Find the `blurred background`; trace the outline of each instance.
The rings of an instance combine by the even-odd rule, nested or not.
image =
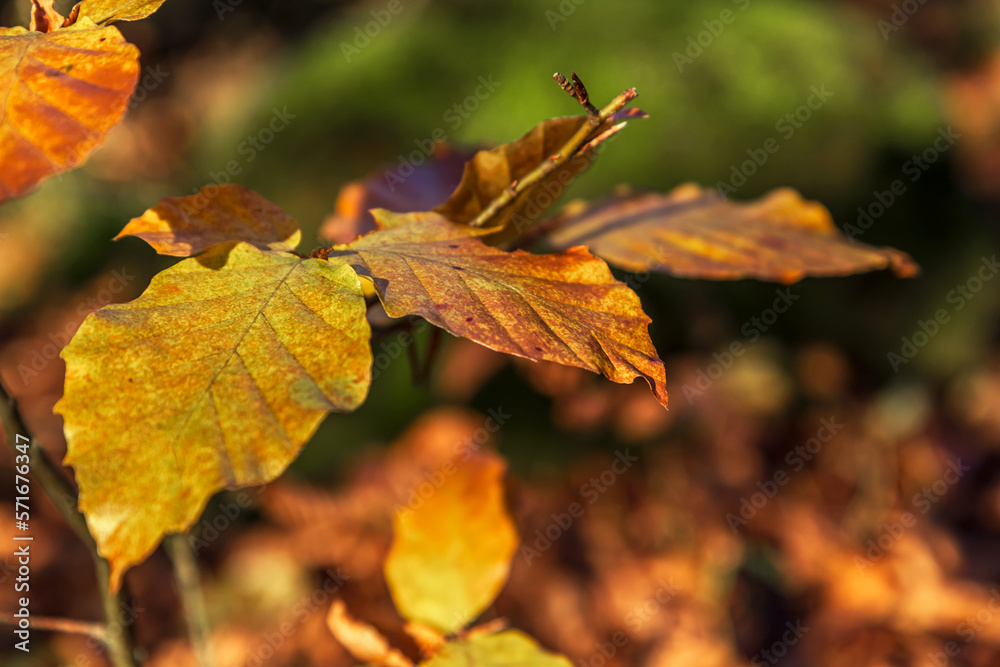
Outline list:
[[[358,612],[412,652],[389,602],[379,567],[390,536],[394,460],[413,438],[468,438],[493,409],[510,415],[493,440],[511,465],[510,509],[528,545],[626,448],[640,461],[598,496],[585,515],[536,560],[517,556],[511,581],[492,610],[581,665],[1000,665],[1000,282],[995,265],[1000,229],[1000,4],[987,0],[940,2],[873,0],[814,1],[401,0],[392,14],[387,1],[168,0],[154,17],[118,27],[140,49],[143,72],[129,112],[85,165],[0,208],[0,378],[19,400],[29,429],[57,459],[65,452],[61,420],[51,414],[65,370],[57,354],[89,311],[138,296],[156,272],[174,263],[137,240],[109,241],[127,222],[165,197],[192,194],[237,162],[235,181],[258,191],[299,221],[308,251],[343,185],[421,149],[436,130],[458,147],[512,141],[543,119],[580,110],[551,80],[552,72],[578,72],[599,104],[634,85],[649,119],[630,123],[566,197],[599,198],[620,183],[662,192],[685,181],[738,186],[732,198],[749,199],[786,185],[828,205],[840,227],[855,226],[857,241],[904,249],[923,267],[921,276],[903,281],[886,272],[797,283],[793,307],[764,328],[752,323],[774,303],[776,285],[750,281],[725,283],[633,276],[667,372],[672,408],[665,413],[643,386],[618,386],[582,371],[516,361],[445,336],[430,381],[417,385],[391,337],[374,339],[375,353],[392,358],[356,414],[330,416],[281,481],[251,493],[252,506],[226,519],[233,492],[214,499],[195,535],[218,529],[200,552],[221,665],[353,665],[324,627],[325,607],[301,604],[339,567],[351,577],[341,591]],[[40,531],[33,573],[33,613],[96,620],[100,609],[87,552],[38,493]],[[139,612],[127,624],[153,665],[190,663],[168,559],[159,552],[127,576]],[[104,664],[98,650],[79,637],[36,633],[30,657],[0,646],[5,665]],[[741,184],[732,173],[771,137],[781,148]],[[28,2],[0,2],[0,26],[28,25]],[[13,487],[0,487],[0,522],[13,522]],[[794,113],[819,89],[826,99],[804,119]],[[721,353],[739,340],[748,353],[726,364]],[[628,634],[626,645],[601,648],[617,630]],[[949,319],[931,332],[927,324],[943,308]],[[286,120],[281,131],[261,134],[276,116]],[[6,555],[3,600],[13,588]],[[294,631],[273,640],[284,619]]]

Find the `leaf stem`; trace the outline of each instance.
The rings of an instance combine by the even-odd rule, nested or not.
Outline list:
[[[580,128],[563,146],[557,154],[550,156],[528,174],[512,183],[499,195],[473,220],[468,223],[470,227],[481,227],[487,224],[498,212],[512,203],[519,196],[571,159],[588,140],[595,130],[610,119],[627,104],[638,96],[635,89],[631,88],[620,94],[598,112],[591,104],[581,81],[574,75],[573,90],[572,95],[588,108],[588,119]],[[558,74],[554,77],[567,92],[570,85],[563,76]]]
[[[105,620],[102,641],[108,652],[113,667],[135,667],[130,633],[126,631],[112,633],[107,631],[109,624],[119,623],[118,618],[125,608],[120,591],[112,593],[110,589],[110,568],[106,560],[99,554],[96,543],[87,528],[85,519],[78,509],[76,493],[49,458],[46,452],[30,434],[24,424],[15,401],[0,382],[0,416],[3,422],[7,441],[16,454],[17,434],[29,439],[30,474],[37,480],[71,527],[88,549],[95,564],[98,590],[101,597]]]
[[[174,564],[179,591],[184,606],[189,638],[199,667],[210,667],[214,664],[210,640],[210,626],[201,587],[197,561],[185,534],[172,534],[165,537],[165,546]]]
[[[432,326],[429,335],[423,364],[420,372],[421,382],[427,382],[430,376],[432,369],[434,360],[435,360],[442,336],[442,329]]]

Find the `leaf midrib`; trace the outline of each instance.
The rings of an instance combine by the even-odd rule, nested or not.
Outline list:
[[[264,299],[254,315],[249,321],[245,330],[230,352],[203,389],[198,392],[198,399],[188,412],[187,416],[184,421],[171,440],[170,445],[172,451],[176,452],[176,445],[181,435],[185,430],[204,399],[211,394],[211,390],[218,378],[237,352],[258,318],[263,316],[263,311],[269,304],[277,292],[295,269],[301,266],[303,259],[294,262],[290,268],[282,278],[278,280],[272,292]],[[227,451],[222,452],[231,466],[232,462]],[[175,455],[175,463],[179,463]]]

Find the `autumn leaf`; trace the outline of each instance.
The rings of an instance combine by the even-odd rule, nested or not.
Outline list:
[[[124,570],[148,556],[166,532],[182,532],[195,521],[210,496],[220,488],[259,484],[273,480],[288,466],[328,412],[354,410],[365,398],[371,378],[370,332],[358,276],[351,268],[236,243],[216,245],[197,258],[186,259],[157,275],[143,294],[131,303],[107,306],[89,316],[61,355],[67,366],[64,396],[54,409],[64,417],[68,448],[65,463],[74,467],[80,490],[80,507],[102,555],[111,563],[111,588],[118,589]]]
[[[375,627],[352,618],[348,613],[343,600],[338,599],[333,602],[327,616],[327,626],[340,643],[356,658],[370,664],[392,667],[412,667],[412,662],[396,649],[391,647],[386,639]]]
[[[375,217],[389,227],[337,248],[330,261],[349,261],[372,276],[388,316],[399,317],[416,314],[457,336],[467,338],[495,350],[535,360],[546,360],[599,372],[615,382],[628,384],[638,377],[645,377],[659,400],[666,407],[665,371],[646,330],[649,322],[634,291],[614,279],[606,264],[579,246],[557,255],[534,255],[520,251],[506,252],[486,245],[475,236],[493,231],[453,224],[433,212],[398,216],[386,211],[375,211]]]
[[[158,10],[165,0],[81,0],[74,9],[79,8],[79,17],[91,19],[98,24],[105,24],[117,21],[136,21],[147,17]]]
[[[349,183],[340,190],[335,206],[335,212],[324,220],[319,232],[320,237],[336,243],[346,243],[377,228],[371,209],[381,208],[400,213],[414,211],[426,211],[446,200],[460,182],[465,164],[475,153],[444,147],[435,152],[434,156],[418,165],[409,164],[392,166],[373,173],[363,180]]]
[[[445,645],[441,652],[432,658],[421,663],[419,667],[572,667],[572,663],[566,657],[544,651],[529,637],[517,630],[508,630],[497,634],[479,636]]]
[[[404,618],[447,633],[461,629],[491,604],[508,577],[511,559],[518,544],[517,532],[504,507],[503,477],[506,465],[503,459],[486,449],[480,449],[460,458],[446,462],[440,467],[444,480],[418,509],[404,508],[395,513],[393,522],[394,540],[385,563],[385,576],[395,604]]]
[[[131,236],[142,238],[160,254],[187,257],[202,251],[219,242],[242,241],[263,249],[278,251],[293,251],[300,241],[301,235],[297,223],[279,208],[255,192],[238,185],[228,185],[203,187],[198,195],[162,199],[158,205],[128,223],[115,239]]]
[[[80,165],[124,114],[127,102],[136,84],[139,70],[138,51],[113,27],[100,28],[87,18],[72,26],[45,33],[28,31],[23,28],[0,28],[0,201],[27,194],[43,179]]]
[[[62,27],[66,19],[54,9],[53,0],[31,0],[31,14],[29,30],[44,33],[50,32],[58,29]]]
[[[681,277],[720,280],[746,278],[791,283],[808,276],[839,276],[887,268],[904,277],[915,275],[919,268],[906,253],[890,248],[878,248],[854,242],[837,230],[827,209],[820,204],[804,200],[795,190],[779,189],[754,202],[740,203],[723,200],[716,192],[685,184],[666,195],[654,194],[621,197],[586,209],[570,204],[548,237],[549,246],[557,250],[583,244],[604,260],[629,271],[655,270]]]
[[[433,211],[454,222],[467,223],[472,221],[497,197],[514,182],[524,177],[559,151],[587,121],[587,115],[555,118],[544,121],[516,141],[476,153],[465,166],[461,181],[453,193]],[[560,167],[521,194],[510,204],[489,221],[488,226],[503,228],[512,220],[516,221],[519,233],[553,205],[565,188],[591,164],[596,156],[596,147],[624,126],[624,119],[646,117],[641,111],[634,109],[619,113],[590,134],[591,141],[585,144]]]

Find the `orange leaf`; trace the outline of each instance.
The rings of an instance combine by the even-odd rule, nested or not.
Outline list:
[[[277,206],[255,192],[236,184],[203,187],[199,194],[182,197],[165,198],[155,207],[129,222],[114,240],[129,236],[141,237],[160,254],[187,257],[202,251],[219,242],[242,241],[263,249],[292,252],[302,238],[297,223]]]
[[[334,636],[354,657],[367,663],[389,667],[413,667],[413,663],[396,649],[390,647],[387,640],[375,627],[352,618],[348,613],[342,599],[335,599],[327,616],[327,625]]]
[[[53,0],[32,0],[32,9],[29,30],[45,33],[53,31],[62,27],[65,18],[54,9],[53,4]]]
[[[136,84],[139,70],[138,51],[113,27],[99,28],[88,19],[73,26],[46,33],[30,32],[20,28],[0,28],[0,201],[26,194],[45,178],[81,164],[124,113],[127,102]]]
[[[890,248],[878,248],[851,241],[837,230],[826,207],[803,199],[795,190],[779,189],[752,203],[725,202],[715,191],[684,184],[666,195],[656,194],[623,197],[573,213],[572,203],[548,241],[556,250],[584,243],[601,258],[628,271],[656,270],[682,277],[720,280],[746,278],[791,283],[808,276],[838,276],[888,268],[904,278],[916,274],[918,267],[906,253]]]
[[[331,261],[351,261],[351,252],[372,277],[387,313],[394,318],[417,314],[454,335],[464,337],[495,350],[535,360],[546,360],[599,372],[618,383],[631,383],[636,377],[645,377],[659,400],[666,407],[665,371],[646,330],[650,320],[642,310],[638,297],[629,287],[615,280],[606,264],[580,247],[559,255],[533,255],[521,251],[507,252],[486,245],[475,236],[493,231],[454,224],[431,212],[399,216],[376,209],[375,215],[387,228],[336,248],[348,257],[330,257]]]
[[[472,620],[491,604],[508,577],[511,559],[518,544],[517,532],[504,506],[503,476],[506,466],[503,459],[486,449],[470,452],[467,460],[452,460],[442,466],[444,480],[419,508],[402,510],[394,515],[394,540],[385,563],[385,576],[395,604],[404,618],[447,633],[455,632]]]
[[[74,7],[74,12],[78,11],[81,18],[88,18],[99,24],[105,24],[117,21],[133,21],[143,19],[158,10],[165,0],[83,0]]]

